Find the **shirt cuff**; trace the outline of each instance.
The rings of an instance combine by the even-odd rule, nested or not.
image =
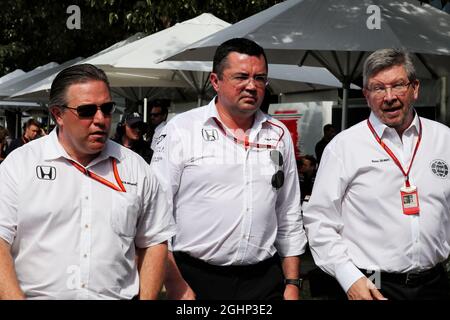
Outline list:
[[[169,229],[161,232],[157,235],[152,237],[151,239],[147,239],[146,237],[136,237],[135,241],[135,245],[139,248],[145,248],[156,245],[162,243],[166,241],[170,242],[171,238],[176,234],[176,230],[174,225]]]
[[[278,239],[277,238],[275,246],[279,255],[283,257],[297,256],[303,254],[305,251],[307,240],[305,232],[304,231],[290,238]]]
[[[337,280],[346,293],[349,289],[356,281],[362,277],[364,277],[364,275],[353,263],[349,262],[346,263],[338,266],[337,266],[335,271],[336,277]]]
[[[11,246],[14,240],[14,234],[11,234],[10,230],[7,228],[0,226],[0,238],[1,238]]]

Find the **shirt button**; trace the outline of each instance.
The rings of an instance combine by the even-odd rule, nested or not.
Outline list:
[[[86,285],[84,283],[80,286],[83,288],[85,288]]]
[[[84,198],[87,200],[90,198],[87,196]]]
[[[88,258],[86,257],[89,255],[85,254],[83,256],[84,258]]]
[[[88,224],[84,224],[86,225],[84,226],[86,229],[90,227],[89,226]]]

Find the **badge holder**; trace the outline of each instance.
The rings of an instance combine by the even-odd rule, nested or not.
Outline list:
[[[418,187],[410,185],[412,186],[405,186],[400,189],[403,212],[406,215],[415,215],[419,214],[420,210],[419,205],[419,200],[418,195],[417,188]]]

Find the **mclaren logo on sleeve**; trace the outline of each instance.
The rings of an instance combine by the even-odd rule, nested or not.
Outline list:
[[[218,131],[215,129],[202,129],[202,135],[204,140],[207,141],[217,141],[218,139]]]
[[[43,180],[55,180],[56,176],[56,168],[51,166],[37,166],[36,169],[37,178]]]

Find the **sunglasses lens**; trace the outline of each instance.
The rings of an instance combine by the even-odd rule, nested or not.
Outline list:
[[[270,157],[273,162],[278,166],[282,166],[283,164],[283,158],[281,152],[280,152],[277,150],[272,150],[270,153]]]
[[[80,117],[93,117],[97,111],[97,106],[94,104],[87,104],[89,105],[84,105],[77,107],[77,112]]]
[[[103,113],[103,114],[108,116],[112,114],[115,110],[115,103],[113,102],[108,102],[101,105],[100,108]]]
[[[271,180],[272,186],[276,189],[278,189],[282,187],[284,183],[284,172],[280,170],[278,170],[272,177],[272,182]]]
[[[88,104],[86,105],[82,105],[77,107],[77,112],[80,118],[81,117],[86,117],[84,118],[93,117],[96,113],[98,108],[97,105],[93,104]],[[105,116],[109,116],[114,112],[115,108],[115,103],[113,102],[108,102],[101,105],[100,108],[102,112]]]

